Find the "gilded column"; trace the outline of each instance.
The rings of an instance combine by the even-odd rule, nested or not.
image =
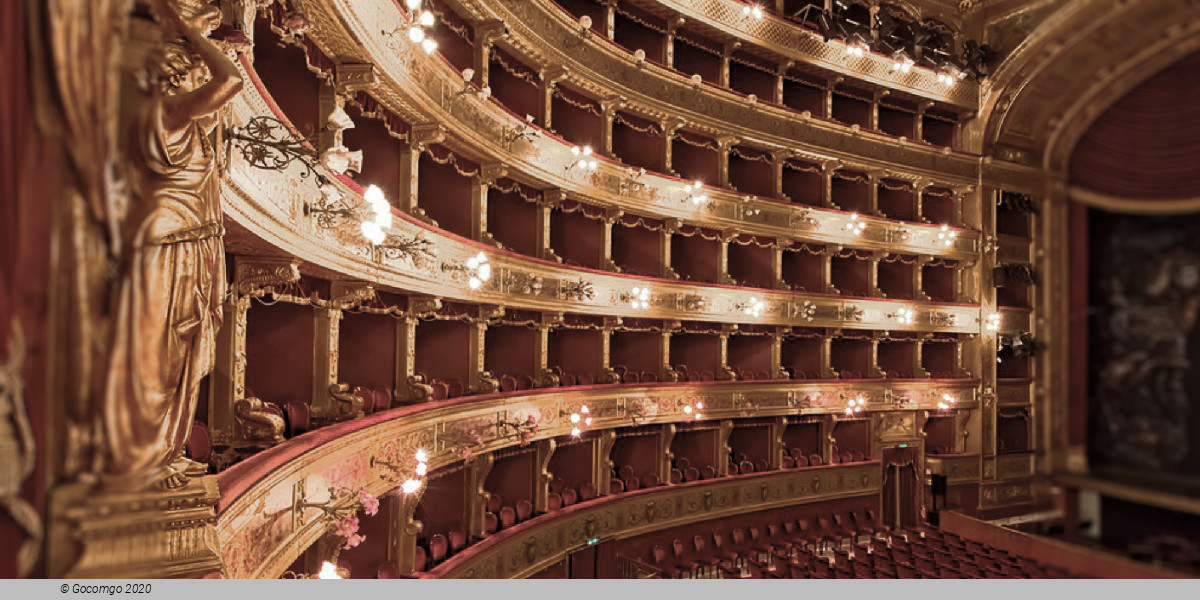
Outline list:
[[[778,105],[784,105],[785,97],[785,77],[788,72],[794,65],[794,61],[789,60],[779,65],[777,69],[774,85],[772,101]]]
[[[673,237],[683,223],[678,219],[669,219],[664,222],[661,232],[660,245],[660,261],[661,269],[660,276],[666,279],[671,279],[678,280],[679,276],[672,267],[672,243]]]
[[[549,370],[549,341],[551,329],[562,324],[563,320],[563,314],[558,312],[543,312],[542,319],[536,331],[535,355],[534,359],[535,369],[539,374],[537,386],[542,387],[556,387],[562,384],[558,375]]]
[[[782,361],[782,346],[784,337],[791,327],[774,327],[771,340],[770,362],[771,360],[771,374],[773,379],[788,379],[786,370],[784,372]]]
[[[819,377],[822,379],[835,379],[839,377],[838,373],[832,366],[831,361],[833,336],[836,331],[827,329],[821,341],[819,361],[820,363],[820,373]]]
[[[312,390],[311,411],[314,418],[325,419],[335,413],[334,400],[331,394],[331,386],[338,383],[338,350],[342,312],[339,308],[331,306],[314,306],[314,324]]]
[[[550,189],[542,192],[542,201],[537,204],[537,211],[538,227],[536,233],[536,240],[539,258],[556,262],[563,263],[563,259],[554,252],[552,245],[552,222],[553,210],[559,206],[565,195],[561,189]]]
[[[772,266],[771,289],[782,290],[788,289],[784,280],[783,267],[784,255],[787,248],[791,247],[793,240],[786,238],[776,238],[771,247],[772,251]]]
[[[787,424],[786,417],[781,416],[774,419],[770,424],[768,430],[769,440],[768,461],[771,469],[781,469],[783,465],[782,460],[784,452],[783,434]]]
[[[674,368],[671,363],[670,352],[670,343],[673,333],[678,330],[681,325],[679,321],[671,320],[673,321],[664,321],[662,330],[660,334],[658,346],[660,380],[665,381],[675,381],[677,377]]]
[[[612,261],[612,233],[613,227],[617,220],[624,214],[623,210],[611,207],[606,210],[604,215],[600,222],[602,229],[602,238],[600,248],[600,252],[599,263],[602,269],[616,273],[620,273],[621,269]]]
[[[772,175],[771,186],[771,196],[777,199],[788,200],[783,191],[783,186],[784,164],[790,156],[790,152],[777,152],[771,154]]]
[[[681,175],[673,169],[673,144],[674,136],[678,129],[683,126],[683,121],[673,118],[664,120],[660,123],[663,133],[664,142],[663,153],[663,172],[678,177]]]
[[[737,138],[726,136],[722,136],[716,140],[719,146],[718,155],[718,187],[726,188],[730,188],[729,169],[729,155],[731,147],[737,143]]]
[[[888,252],[884,250],[877,250],[872,253],[868,263],[868,285],[869,295],[872,297],[882,298],[886,296],[878,286],[878,278],[879,264],[881,260]]]
[[[400,575],[412,575],[415,571],[415,556],[416,542],[424,527],[423,523],[415,519],[415,512],[426,486],[422,485],[417,491],[407,494],[397,492],[385,496],[388,521],[388,531],[387,560],[394,565]]]
[[[686,18],[682,17],[676,19],[668,23],[664,39],[664,56],[665,66],[669,69],[674,68],[675,40],[677,30],[686,22]]]
[[[442,307],[440,298],[429,296],[414,295],[408,297],[408,304],[405,316],[396,320],[395,385],[394,397],[400,402],[411,403],[423,402],[432,400],[432,388],[424,378],[416,373],[415,360],[417,352],[416,335],[421,318],[431,316]]]
[[[734,324],[722,323],[719,338],[719,359],[720,369],[716,376],[716,380],[729,381],[733,381],[737,379],[737,373],[728,365],[728,344],[729,336],[738,330],[738,325]]]
[[[592,470],[593,482],[599,495],[606,495],[610,494],[610,481],[612,477],[613,464],[611,458],[611,452],[615,443],[616,435],[615,430],[609,429],[601,432],[592,439]]]
[[[671,467],[674,455],[671,449],[672,444],[676,431],[676,424],[661,424],[657,441],[656,460],[657,472],[660,482],[669,482]]]
[[[615,39],[616,12],[617,0],[603,0],[602,4],[605,10],[605,36],[610,39]]]
[[[486,536],[485,521],[486,506],[490,495],[485,489],[486,479],[494,464],[495,457],[492,452],[478,454],[465,466],[464,481],[464,510],[466,514],[464,520],[467,525],[467,534],[469,538],[478,539]]]
[[[490,58],[492,43],[505,32],[504,22],[497,20],[488,20],[473,25],[475,42],[473,46],[474,50],[474,67],[476,72],[479,88],[489,87]]]
[[[553,130],[553,117],[552,113],[554,89],[558,82],[567,77],[569,72],[565,66],[559,65],[552,65],[540,70],[538,105],[538,113],[535,117],[538,123],[543,127],[549,130]]]
[[[428,122],[414,125],[408,136],[408,143],[401,146],[400,159],[398,167],[401,184],[397,205],[399,209],[422,221],[437,226],[419,205],[419,167],[421,154],[428,145],[439,143],[445,140],[445,130],[437,123]]]
[[[881,217],[885,216],[879,209],[879,202],[878,204],[880,176],[878,172],[873,171],[868,173],[868,198],[866,210],[864,212],[869,215],[879,216]]]
[[[733,421],[727,419],[720,421],[716,443],[717,447],[716,458],[717,456],[717,463],[716,468],[719,477],[729,476],[729,467],[730,457],[732,450],[729,444],[729,440],[733,427]]]
[[[550,483],[553,477],[549,471],[549,463],[556,449],[556,441],[552,438],[537,440],[534,446],[534,473],[533,480],[534,484],[533,499],[534,510],[539,513],[545,513],[548,509],[548,496],[550,492]]]
[[[612,139],[613,125],[615,113],[625,106],[626,102],[624,98],[619,96],[614,96],[601,101],[602,119],[602,133],[600,153],[606,156],[614,157]]]
[[[918,301],[930,301],[930,296],[924,291],[924,271],[926,266],[933,258],[927,255],[921,255],[916,258],[916,261],[912,268],[914,299]],[[957,293],[953,297],[957,299]]]
[[[844,78],[840,76],[835,76],[827,79],[824,97],[823,107],[824,115],[819,115],[828,118],[833,118],[833,108],[834,90],[838,84],[842,82]]]
[[[486,335],[489,320],[503,316],[505,308],[498,306],[492,306],[482,305],[477,307],[478,311],[477,315],[472,318],[470,323],[471,331],[468,346],[468,354],[470,362],[470,391],[479,394],[494,393],[499,391],[499,383],[486,368]]]
[[[718,275],[718,279],[717,283],[729,285],[738,285],[738,282],[729,274],[729,243],[739,235],[736,231],[728,230],[721,232],[718,241],[718,259],[717,263]]]
[[[721,62],[719,76],[719,85],[726,88],[730,87],[730,72],[731,56],[741,45],[741,41],[733,41],[735,42],[725,44],[722,49]]]
[[[480,166],[479,174],[472,178],[471,231],[472,239],[496,247],[502,247],[488,231],[488,196],[491,184],[498,179],[505,177],[507,173],[506,167],[498,163],[491,163]]]

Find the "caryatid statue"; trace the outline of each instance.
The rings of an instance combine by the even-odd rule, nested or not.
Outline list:
[[[214,114],[239,93],[244,83],[232,60],[207,37],[219,24],[219,9],[199,0],[154,0],[154,10],[163,30],[163,43],[149,54],[140,97],[126,99],[124,152],[130,199],[121,234],[122,246],[109,369],[101,417],[105,447],[102,479],[114,487],[182,487],[188,474],[202,474],[206,467],[182,457],[195,414],[201,380],[214,366],[215,338],[223,317],[221,308],[227,289],[216,151],[208,137],[217,121]]]

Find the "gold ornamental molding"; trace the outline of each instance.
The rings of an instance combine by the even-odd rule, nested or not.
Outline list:
[[[930,473],[947,476],[947,484],[954,485],[967,483],[978,484],[981,473],[981,458],[979,454],[948,455],[936,455],[926,454],[925,459],[925,464]],[[926,476],[926,482],[931,483],[930,479]]]
[[[760,47],[794,61],[815,65],[835,73],[924,98],[974,110],[978,104],[979,85],[970,81],[959,82],[949,89],[938,83],[934,71],[926,69],[914,69],[905,74],[897,74],[892,70],[893,60],[871,52],[861,57],[848,57],[845,52],[845,45],[839,42],[824,43],[819,35],[772,14],[767,14],[761,19],[747,19],[743,12],[744,3],[733,0],[654,0],[657,4],[687,18],[704,24],[747,45]],[[957,30],[957,19],[949,20],[956,14],[942,10],[935,15],[925,14],[902,2],[897,4],[909,15],[937,18]]]
[[[1050,15],[1045,22],[1010,55],[984,92],[985,98],[981,114],[986,115],[985,142],[999,158],[1041,166],[1061,178],[1078,139],[1104,110],[1145,80],[1181,58],[1200,49],[1200,6],[1190,0],[1072,0]]]
[[[517,533],[494,543],[486,540],[462,560],[452,558],[431,572],[438,578],[518,579],[526,577],[565,557],[570,552],[586,546],[590,539],[621,539],[685,524],[798,505],[854,497],[877,496],[882,486],[882,469],[877,461],[856,466],[780,471],[727,481],[718,479],[619,495],[603,499],[585,509],[518,527]]]
[[[1067,196],[1070,200],[1107,211],[1131,214],[1160,215],[1190,214],[1200,211],[1200,197],[1172,199],[1147,199],[1120,197],[1110,195],[1088,188],[1072,185],[1067,188]]]
[[[510,34],[500,42],[525,55],[537,65],[566,67],[569,82],[602,99],[617,94],[639,113],[653,120],[682,116],[691,128],[713,135],[731,135],[769,151],[803,150],[817,158],[835,152],[868,168],[901,167],[953,185],[968,185],[978,178],[978,157],[899,140],[873,132],[854,132],[851,128],[818,119],[806,119],[792,111],[748,102],[734,94],[705,85],[698,89],[686,78],[661,68],[639,67],[632,57],[608,44],[577,36],[569,18],[560,10],[526,1],[505,6],[476,4],[474,0],[467,0],[460,4],[471,18],[484,20],[503,19]],[[407,52],[407,42],[390,40],[382,31],[391,31],[403,21],[399,9],[386,0],[315,2],[308,0],[299,3],[314,21],[308,35],[326,53],[341,60],[370,61],[391,74],[394,84],[380,86],[373,93],[380,101],[410,119],[428,112],[430,103],[449,113],[463,113],[458,121],[478,129],[482,120],[478,112],[503,114],[506,127],[519,126],[517,120],[489,102],[450,101],[462,84],[462,77],[442,60]],[[563,48],[587,44],[587,61],[574,60]],[[426,92],[425,99],[411,97],[418,88]],[[458,135],[469,138],[478,133],[459,131]]]
[[[617,316],[859,329],[978,333],[981,327],[979,305],[945,304],[866,298],[853,298],[723,286],[687,284],[669,280],[650,280],[649,308],[636,310],[625,300],[633,287],[647,287],[647,279],[571,268],[522,256],[450,236],[404,216],[394,220],[390,235],[431,241],[429,256],[390,256],[376,251],[349,221],[340,228],[323,229],[303,213],[305,204],[322,197],[314,177],[300,177],[303,166],[295,163],[282,172],[253,168],[240,153],[233,152],[221,185],[226,213],[253,234],[314,268],[333,270],[346,278],[420,294],[512,307]],[[255,115],[270,114],[267,103],[250,85],[233,103],[233,122],[245,122]],[[483,251],[496,275],[477,290],[470,289],[462,267]],[[902,324],[893,319],[899,306],[913,309],[912,323]],[[759,315],[749,315],[743,308],[751,296],[764,302]],[[336,182],[345,198],[364,203],[356,191]]]
[[[894,394],[903,393],[911,400],[902,412],[934,410],[943,393],[957,394],[959,409],[973,409],[979,406],[977,382],[880,382],[860,384],[746,383],[719,383],[679,386],[626,386],[582,392],[552,389],[521,397],[494,397],[397,410],[386,418],[336,424],[323,430],[330,440],[309,448],[305,436],[283,443],[271,456],[252,457],[246,461],[271,461],[273,456],[289,456],[289,446],[294,457],[271,466],[259,480],[222,483],[224,490],[216,527],[226,575],[235,578],[277,578],[310,545],[325,533],[325,523],[314,513],[296,513],[295,497],[324,498],[330,488],[364,488],[380,496],[396,485],[384,481],[385,468],[372,466],[371,457],[393,462],[409,457],[420,447],[428,452],[430,471],[460,462],[464,447],[481,454],[514,446],[520,441],[500,424],[536,417],[540,426],[531,443],[568,434],[573,426],[568,417],[582,401],[591,409],[593,433],[633,425],[669,425],[690,419],[683,406],[702,400],[706,420],[797,415],[817,415],[843,412],[848,397],[863,397],[868,414],[881,411],[895,413]]]
[[[601,160],[595,173],[577,173],[568,168],[579,159],[571,153],[571,146],[553,136],[541,135],[516,142],[507,136],[526,124],[497,104],[470,99],[456,99],[454,90],[461,88],[461,76],[441,60],[397,52],[388,42],[377,23],[400,18],[390,6],[382,8],[377,21],[358,22],[356,36],[364,41],[348,50],[377,56],[380,72],[393,83],[374,87],[371,95],[410,122],[421,124],[422,131],[435,126],[439,134],[436,140],[480,163],[500,162],[507,166],[508,176],[539,189],[551,189],[586,202],[661,219],[678,219],[709,228],[731,228],[749,234],[842,244],[850,247],[883,249],[969,260],[979,251],[979,233],[961,229],[950,248],[939,241],[940,225],[861,216],[867,227],[858,237],[844,229],[849,217],[845,212],[757,198],[723,189],[706,188],[710,202],[700,207],[684,202],[687,182],[659,174],[647,174],[639,179],[640,189],[632,191],[627,188],[628,172],[624,166]],[[934,170],[920,176],[931,185],[948,188],[964,203],[973,201],[974,193],[970,179],[959,179]],[[797,157],[828,165],[825,169],[896,170],[893,164],[854,163],[798,150],[786,150]],[[897,242],[888,236],[900,222],[911,234],[907,241]],[[335,48],[360,42],[336,38]],[[334,35],[314,33],[315,39],[327,42]],[[372,4],[354,5],[358,14],[369,10]],[[429,120],[436,114],[437,124]]]

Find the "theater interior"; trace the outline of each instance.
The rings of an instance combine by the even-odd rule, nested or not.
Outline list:
[[[443,579],[1151,579],[1200,577],[1200,9],[1194,0],[11,0],[0,9],[0,400],[0,578]]]

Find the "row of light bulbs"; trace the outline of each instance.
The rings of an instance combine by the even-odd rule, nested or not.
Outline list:
[[[432,11],[423,7],[423,0],[405,0],[405,5],[408,9],[411,23],[407,31],[408,38],[412,43],[420,45],[426,54],[431,54],[437,50],[438,46],[437,41],[430,37],[427,30],[435,25],[435,17]]]

